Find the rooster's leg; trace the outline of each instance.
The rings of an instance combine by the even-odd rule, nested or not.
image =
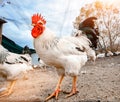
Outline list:
[[[14,86],[16,82],[16,80],[12,81],[6,90],[0,93],[0,97],[9,96],[12,92]]]
[[[58,99],[58,95],[60,91],[60,89],[61,83],[64,77],[64,75],[61,75],[60,77],[57,85],[54,92],[44,100],[47,101],[53,97],[56,97],[54,98]]]
[[[73,79],[72,88],[71,92],[65,97],[67,98],[71,96],[76,94],[77,93],[79,92],[77,91],[76,86],[77,76],[74,76]]]

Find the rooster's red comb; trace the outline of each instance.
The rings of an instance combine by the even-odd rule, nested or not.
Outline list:
[[[32,19],[32,24],[37,24],[39,22],[37,21],[44,23],[42,24],[46,24],[46,20],[42,17],[44,16],[40,16],[42,15],[40,14],[36,13],[38,14],[33,14]]]

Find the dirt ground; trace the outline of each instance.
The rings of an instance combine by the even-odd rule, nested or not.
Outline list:
[[[67,98],[65,98],[66,94],[62,92],[59,94],[59,98],[60,99],[56,100],[53,98],[47,102],[120,102],[120,56],[113,56],[115,57],[111,57],[101,58],[97,59],[95,64],[88,62],[87,63],[81,70],[81,72],[79,76],[78,77],[77,88],[78,86],[79,93],[71,97]],[[14,92],[9,96],[0,98],[0,102],[44,102],[45,98],[54,91],[58,78],[58,76],[54,68],[48,68],[47,70],[41,69],[36,69],[32,71],[28,72],[27,77],[28,75],[28,79],[26,80],[21,79],[17,81],[17,82],[14,88]],[[72,82],[72,78],[68,77],[65,77],[64,81],[63,81],[61,89],[65,91],[70,91],[71,89]],[[0,88],[1,86],[2,88],[3,82],[0,82]],[[5,82],[3,83],[5,84],[7,83]]]

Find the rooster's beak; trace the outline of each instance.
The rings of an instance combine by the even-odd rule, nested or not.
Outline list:
[[[30,24],[33,26],[35,26],[35,24]]]

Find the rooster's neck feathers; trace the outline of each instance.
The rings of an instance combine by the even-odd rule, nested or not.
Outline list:
[[[59,42],[59,38],[55,35],[55,33],[53,32],[50,29],[46,28],[45,31],[43,32],[43,34],[38,37],[34,39],[34,46],[35,48],[39,46],[40,47],[44,48],[44,49],[49,49],[49,48],[52,48],[57,45],[56,45]],[[35,43],[39,43],[35,45]],[[36,46],[37,45],[37,46]]]

